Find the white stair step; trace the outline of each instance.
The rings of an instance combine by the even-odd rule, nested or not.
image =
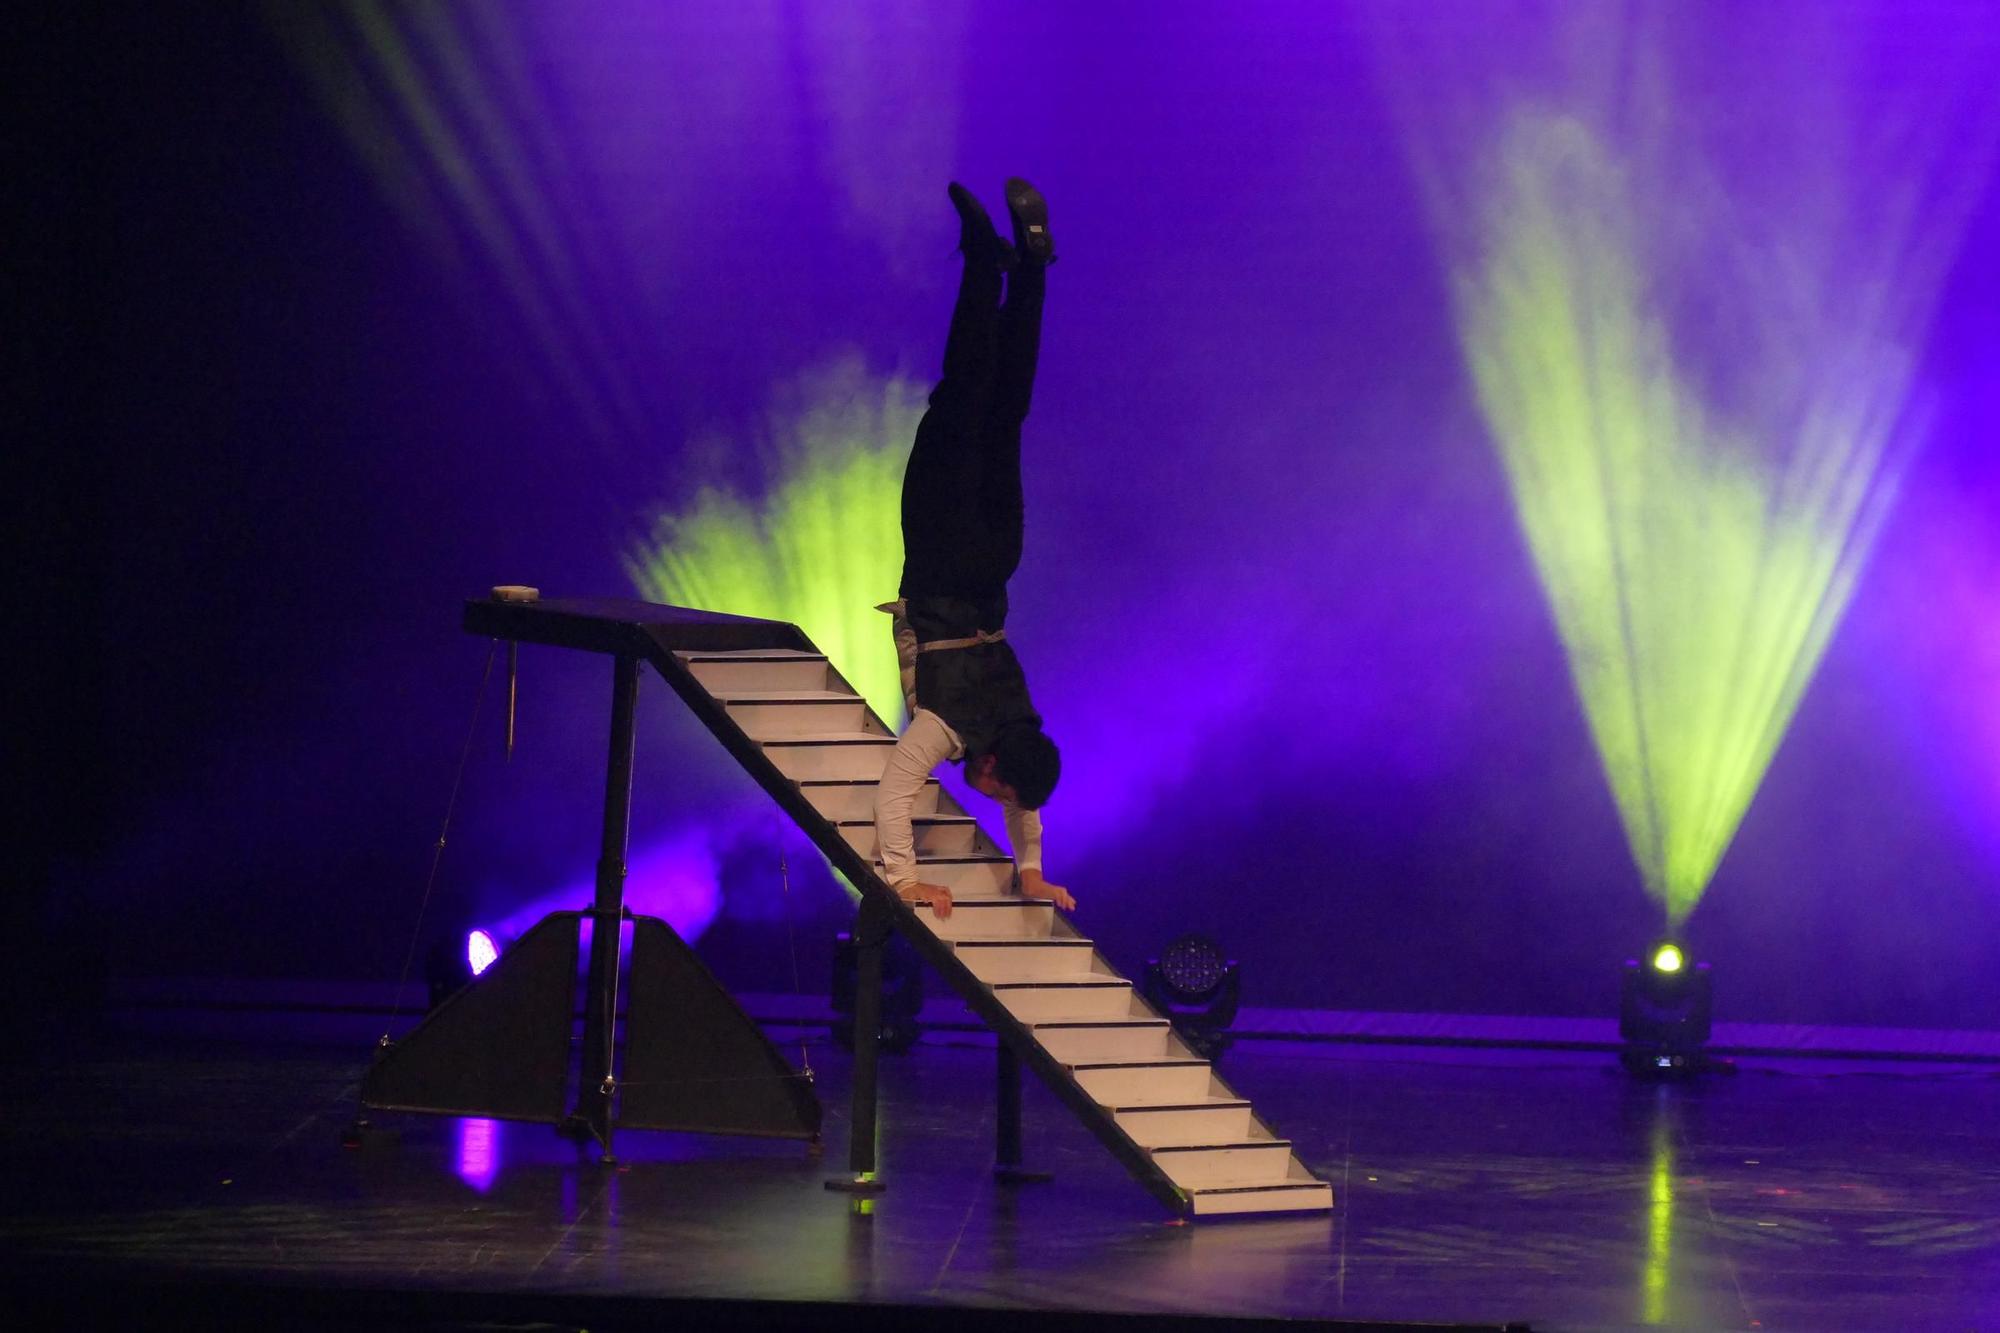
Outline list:
[[[1090,941],[1078,937],[1035,941],[959,940],[953,942],[955,956],[980,980],[1002,977],[1014,978],[1073,975],[1089,972],[1094,951]]]
[[[980,831],[976,820],[967,815],[913,816],[912,822],[916,854],[921,858],[929,856],[970,856],[978,849]],[[867,858],[876,859],[878,850],[875,823],[871,812],[868,816],[840,820],[838,824],[841,835],[856,852]]]
[[[1151,1149],[1154,1161],[1176,1185],[1186,1188],[1259,1185],[1285,1183],[1293,1161],[1290,1143],[1286,1140],[1266,1139],[1223,1144],[1170,1146]]]
[[[1188,1191],[1193,1211],[1196,1215],[1221,1215],[1290,1212],[1322,1212],[1331,1210],[1334,1205],[1332,1186],[1311,1177],[1300,1168],[1299,1175],[1281,1183],[1203,1188]]]
[[[1106,1106],[1189,1101],[1220,1094],[1209,1063],[1194,1057],[1153,1060],[1092,1062],[1071,1067],[1077,1083],[1096,1101]]]
[[[696,679],[713,695],[742,691],[781,690],[822,690],[828,688],[832,678],[828,661],[823,655],[789,650],[761,650],[752,652],[724,653],[684,653],[679,655]]]
[[[1024,1022],[1133,1017],[1135,1010],[1135,996],[1130,982],[1119,978],[1094,976],[1090,978],[998,983],[992,985],[995,995],[1014,1017]]]
[[[1244,1141],[1258,1136],[1250,1102],[1239,1098],[1210,1097],[1183,1103],[1111,1108],[1115,1122],[1141,1147]]]
[[[919,913],[937,936],[949,940],[1006,940],[1049,939],[1054,920],[1053,903],[1047,900],[1025,899],[1015,895],[974,896],[962,897],[955,893],[952,913],[942,919],[927,910]]]
[[[798,784],[808,800],[823,817],[835,821],[864,821],[872,825],[879,781],[872,779],[806,780]],[[913,807],[913,815],[924,816],[939,813],[941,788],[937,781],[931,779],[919,792]],[[873,856],[872,847],[867,855]]]
[[[877,729],[863,700],[849,692],[801,691],[767,691],[754,694],[735,693],[717,696],[730,717],[742,731],[756,741],[844,732],[888,735],[886,728]]]
[[[1013,893],[1015,885],[1015,868],[1012,859],[996,854],[958,857],[919,857],[917,872],[923,882],[941,885],[952,890],[955,896],[995,896]]]
[[[1164,1019],[1134,1019],[1130,1020],[1100,1020],[1069,1024],[1038,1023],[1031,1025],[1035,1037],[1053,1058],[1066,1065],[1107,1061],[1141,1061],[1182,1054],[1173,1037],[1170,1024]]]
[[[865,779],[878,782],[897,738],[889,736],[850,732],[836,734],[799,736],[763,742],[763,750],[784,776],[797,780],[814,779]]]

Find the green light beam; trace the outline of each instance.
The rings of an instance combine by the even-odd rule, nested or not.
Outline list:
[[[1650,1134],[1650,1167],[1646,1253],[1643,1275],[1642,1322],[1661,1325],[1669,1318],[1672,1271],[1672,1243],[1675,1202],[1674,1184],[1676,1163],[1674,1126],[1662,1108],[1657,1108]]]
[[[651,534],[628,552],[627,570],[642,596],[694,608],[790,621],[800,626],[880,715],[900,729],[904,707],[888,618],[872,607],[894,596],[901,576],[900,497],[903,467],[924,405],[924,391],[909,380],[873,378],[855,358],[808,376],[770,417],[764,472],[771,482],[763,498],[754,503],[717,487],[702,487],[686,505],[658,518]]]
[[[1639,872],[1675,925],[1694,907],[1736,832],[1844,610],[1894,491],[1896,430],[1910,386],[1912,360],[1890,328],[1816,329],[1768,372],[1786,391],[1758,412],[1720,407],[1675,347],[1642,211],[1632,171],[1582,122],[1549,112],[1511,112],[1475,218],[1486,244],[1453,269],[1452,288],[1464,352]],[[1789,309],[1763,312],[1798,335]],[[1769,353],[1782,343],[1775,333],[1754,344]]]
[[[601,446],[651,447],[660,432],[648,425],[635,389],[621,377],[580,283],[558,219],[568,205],[563,190],[537,176],[510,129],[510,119],[531,124],[548,118],[542,106],[518,107],[504,115],[495,100],[497,85],[474,63],[461,34],[441,9],[352,0],[326,8],[265,0],[260,9],[270,29],[313,85],[329,115],[376,178],[385,197],[448,261],[461,261],[466,250],[454,240],[454,221],[473,237],[505,296],[518,308],[520,325],[581,421],[585,438]]]
[[[629,377],[611,373],[621,363],[603,327],[604,311],[588,297],[588,255],[574,227],[569,189],[549,166],[551,154],[535,150],[551,117],[543,99],[485,53],[505,46],[512,23],[492,10],[466,10],[459,16],[482,31],[477,43],[454,23],[455,10],[445,5],[412,9],[407,19],[453,108],[469,148],[474,148],[514,234],[522,242],[552,310],[555,336],[575,349],[578,372],[590,376],[631,440],[650,439],[647,417]]]
[[[1735,21],[1688,7],[1524,3],[1495,41],[1490,18],[1470,13],[1415,26],[1388,0],[1371,6],[1387,95],[1405,131],[1413,173],[1445,263],[1458,342],[1641,882],[1676,929],[1700,899],[1739,829],[1851,600],[1925,421],[1914,372],[1938,294],[1993,163],[2000,95],[1988,74],[2000,37],[1978,24],[1942,24],[1886,54],[1872,20],[1837,8],[1803,9],[1776,52]]]

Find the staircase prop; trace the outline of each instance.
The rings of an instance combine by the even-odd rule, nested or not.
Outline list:
[[[1020,1069],[1032,1071],[1158,1201],[1177,1214],[1198,1216],[1319,1211],[1332,1208],[1332,1187],[1312,1175],[1283,1140],[1192,1050],[1050,901],[1021,896],[1011,860],[934,779],[924,790],[915,820],[918,856],[926,881],[950,886],[955,911],[945,919],[900,900],[882,878],[873,825],[875,789],[897,737],[797,627],[632,601],[555,601],[522,604],[474,601],[465,609],[467,631],[509,640],[583,647],[650,664],[732,756],[860,892],[855,1028],[862,1035],[879,1030],[881,948],[892,931],[900,932],[999,1038],[997,1170],[1003,1179],[1031,1178],[1020,1158]],[[875,1161],[875,1042],[857,1040],[849,1177],[828,1184],[861,1192],[882,1188]]]

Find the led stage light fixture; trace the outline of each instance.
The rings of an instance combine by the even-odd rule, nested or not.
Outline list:
[[[429,1006],[433,1008],[487,972],[511,943],[511,937],[500,930],[481,927],[452,932],[435,941],[426,954],[425,972]]]
[[[500,946],[492,934],[482,929],[475,929],[468,934],[466,944],[466,960],[471,975],[476,978],[497,960],[500,953]]]
[[[1237,1016],[1240,997],[1240,964],[1226,958],[1216,943],[1190,933],[1173,940],[1157,958],[1147,961],[1141,991],[1148,1003],[1170,1021],[1181,1038],[1198,1053],[1211,1060],[1227,1048],[1232,1039],[1228,1031]]]
[[[1717,1065],[1704,1051],[1712,1030],[1712,985],[1710,964],[1703,962],[1691,963],[1684,945],[1669,938],[1656,943],[1642,959],[1627,959],[1623,972],[1620,1007],[1621,1062],[1635,1075],[1669,1077],[1701,1072]]]

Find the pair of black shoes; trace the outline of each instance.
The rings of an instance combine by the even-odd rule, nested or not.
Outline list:
[[[948,192],[962,222],[961,249],[969,259],[992,263],[1005,270],[1025,263],[1045,266],[1055,259],[1046,203],[1038,191],[1025,180],[1017,177],[1006,180],[1005,195],[1014,237],[1012,246],[1000,239],[987,212],[972,193],[957,182],[950,183]]]

